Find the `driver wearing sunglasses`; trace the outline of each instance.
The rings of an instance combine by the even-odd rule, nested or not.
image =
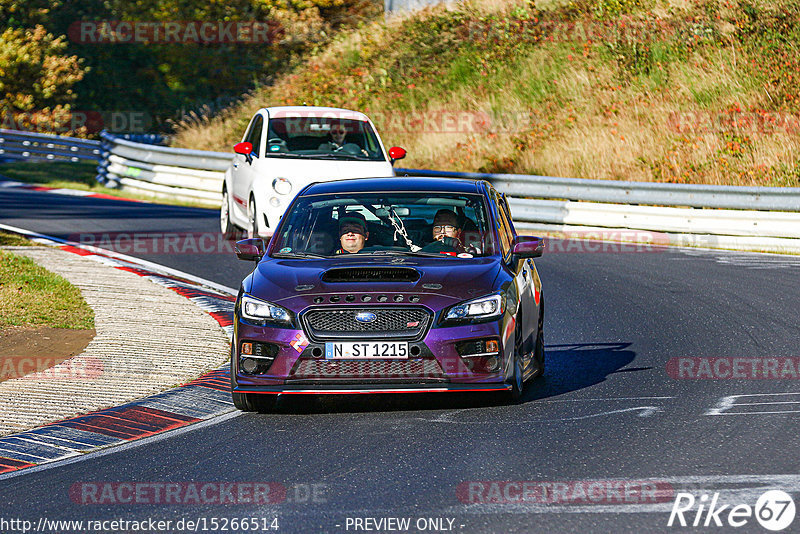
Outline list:
[[[346,143],[347,129],[346,125],[340,122],[334,122],[330,124],[329,136],[329,140],[319,146],[319,150],[330,151],[339,151]]]

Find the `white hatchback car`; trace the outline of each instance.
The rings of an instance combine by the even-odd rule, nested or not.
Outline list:
[[[347,178],[394,176],[392,165],[407,154],[403,148],[393,147],[387,153],[370,119],[363,113],[336,108],[302,107],[272,107],[259,109],[251,120],[241,142],[234,146],[235,155],[231,165],[225,174],[220,215],[221,230],[229,239],[244,230],[253,236],[270,234],[295,195],[309,183]]]

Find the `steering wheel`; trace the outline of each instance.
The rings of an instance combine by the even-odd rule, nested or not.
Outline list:
[[[368,153],[356,143],[348,143],[336,150],[341,150],[349,154],[356,155],[361,155],[368,156]]]

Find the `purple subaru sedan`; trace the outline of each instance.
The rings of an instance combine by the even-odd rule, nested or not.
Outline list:
[[[506,198],[485,181],[430,178],[356,178],[310,185],[297,194],[266,247],[262,239],[239,240],[235,248],[240,259],[257,261],[256,269],[244,280],[236,301],[231,366],[232,393],[235,407],[248,411],[268,411],[279,394],[324,394],[501,391],[518,401],[528,380],[543,374],[545,362],[541,282],[532,258],[542,255],[542,239],[516,235]]]

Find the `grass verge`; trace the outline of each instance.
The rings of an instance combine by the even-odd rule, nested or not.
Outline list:
[[[94,314],[81,295],[80,291],[66,280],[38,265],[30,259],[4,251],[0,251],[0,328],[11,326],[47,326],[57,328],[80,329],[89,329],[94,327]]]
[[[0,247],[5,246],[38,246],[38,244],[31,241],[20,235],[6,232],[0,230]]]

